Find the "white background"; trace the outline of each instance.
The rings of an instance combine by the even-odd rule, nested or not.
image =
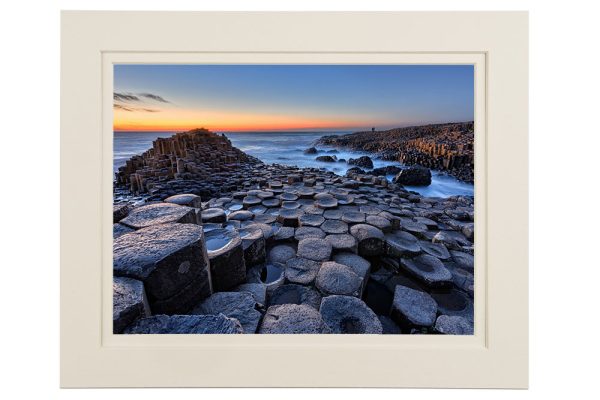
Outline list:
[[[1,63],[0,68],[0,160],[1,164],[0,253],[0,344],[0,391],[5,399],[102,399],[190,399],[194,398],[299,399],[321,396],[349,399],[389,399],[403,397],[413,400],[433,398],[460,399],[598,398],[597,382],[600,378],[597,287],[600,279],[598,197],[600,150],[600,119],[598,46],[600,15],[596,1],[462,1],[304,0],[157,1],[94,0],[86,1],[14,1],[4,1],[0,16]],[[58,390],[59,306],[59,9],[254,10],[367,10],[530,10],[530,113],[530,196],[531,290],[530,391],[466,390],[301,390],[249,389],[207,390],[192,389],[130,390]],[[77,216],[85,225],[86,215]]]

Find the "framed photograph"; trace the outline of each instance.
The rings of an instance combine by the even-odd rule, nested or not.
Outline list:
[[[526,388],[528,379],[527,159],[527,12],[314,13],[86,12],[67,11],[62,14],[61,136],[61,383],[63,387],[467,387]]]

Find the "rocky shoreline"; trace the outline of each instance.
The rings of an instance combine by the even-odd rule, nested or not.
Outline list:
[[[117,177],[114,187],[149,196],[144,205],[134,206],[127,202],[115,203],[113,211],[114,293],[113,327],[114,333],[284,333],[473,334],[474,252],[473,197],[429,198],[423,197],[379,176],[351,171],[343,177],[321,169],[261,164],[206,130],[194,130],[154,144],[155,151],[133,161]],[[212,145],[210,157],[197,151]],[[213,162],[206,164],[205,159],[226,161],[226,166]],[[142,175],[141,182],[134,183],[133,173]],[[157,146],[172,146],[157,153]]]
[[[325,136],[316,141],[315,145],[323,145],[373,153],[382,160],[397,161],[407,165],[416,165],[445,172],[464,182],[474,183],[474,122],[468,122],[457,123],[439,124],[399,128],[382,131],[371,131],[359,132],[343,135],[333,135]]]

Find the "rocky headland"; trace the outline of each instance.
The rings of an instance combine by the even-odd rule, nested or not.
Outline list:
[[[274,333],[473,334],[474,248],[473,197],[428,198],[406,190],[401,184],[390,182],[382,175],[366,173],[358,168],[342,177],[323,169],[264,164],[233,147],[226,138],[204,130],[195,130],[155,141],[151,150],[131,160],[119,171],[115,185],[116,192],[146,193],[146,203],[135,206],[126,201],[115,202],[113,209],[113,284],[114,294],[113,329],[115,333],[135,334],[150,333]]]
[[[342,135],[331,135],[322,137],[314,144],[345,148],[357,151],[371,152],[381,159],[391,161],[397,161],[407,165],[417,165],[428,168],[443,171],[465,182],[474,183],[474,122],[463,122],[407,127],[381,131],[368,131]]]

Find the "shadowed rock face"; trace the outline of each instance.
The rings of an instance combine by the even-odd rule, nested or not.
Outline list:
[[[113,277],[113,334],[121,333],[125,327],[129,325],[136,320],[142,318],[149,316],[150,312],[142,282],[134,279],[121,277]]]
[[[153,312],[153,303],[170,299],[178,295],[189,285],[194,282],[194,290],[188,289],[185,296],[198,301],[211,294],[207,252],[204,244],[202,228],[194,224],[160,224],[141,229],[121,236],[114,241],[113,250],[113,267],[114,275],[128,277],[143,281]]]
[[[324,295],[341,295],[358,296],[359,294],[362,283],[362,279],[348,266],[334,262],[324,262],[319,270],[316,279],[316,286]]]
[[[243,327],[244,333],[255,333],[257,329],[261,314],[256,308],[257,304],[251,293],[247,292],[219,292],[212,295],[191,311],[191,314],[206,315],[215,315],[222,314],[230,318],[237,319]]]
[[[163,315],[158,315],[147,318],[141,319],[125,329],[124,333],[131,334],[238,334],[243,333],[243,329],[238,320],[221,315],[175,315],[171,316]]]
[[[435,325],[435,330],[440,333],[444,334],[457,335],[471,335],[474,333],[473,324],[464,318],[459,316],[440,315],[437,319]]]
[[[383,231],[371,225],[363,224],[352,225],[350,229],[350,234],[355,237],[358,243],[358,253],[362,256],[374,256],[383,255],[385,251],[385,244]]]
[[[133,229],[139,229],[154,225],[168,223],[197,223],[196,212],[192,208],[181,206],[174,204],[160,203],[143,206],[136,208],[129,213],[127,217],[124,218],[119,222]]]
[[[213,291],[224,291],[229,290],[242,283],[244,283],[246,275],[246,269],[243,246],[241,238],[236,230],[218,229],[206,233],[206,244],[210,267]]]
[[[405,328],[413,326],[420,327],[431,327],[435,322],[437,310],[437,304],[433,298],[426,293],[408,288],[408,287],[397,285],[395,289],[392,310],[392,317],[401,327]]]
[[[295,257],[290,259],[286,262],[285,275],[286,280],[293,283],[308,285],[313,283],[321,266],[320,262],[298,257]]]
[[[383,333],[382,325],[376,314],[361,300],[356,297],[333,295],[323,298],[320,308],[320,312],[326,325],[330,328],[332,333],[337,334],[379,334]]]
[[[427,254],[423,254],[412,259],[402,259],[401,266],[410,274],[428,286],[434,287],[451,286],[452,274],[448,269],[444,267],[443,263],[437,258]]]
[[[269,302],[269,306],[288,304],[307,305],[318,310],[321,302],[321,295],[315,290],[310,287],[294,284],[284,284],[274,290],[271,294]]]
[[[251,225],[242,229],[238,230],[238,232],[242,240],[246,268],[257,264],[264,263],[266,259],[266,243],[263,231],[260,226]]]
[[[165,203],[170,203],[185,206],[196,208],[201,208],[202,206],[201,197],[194,194],[180,194],[174,195],[169,197],[164,200]]]
[[[359,166],[357,167],[372,169],[373,167],[373,163],[370,157],[366,156],[362,156],[356,159],[352,158],[348,159],[348,164]]]
[[[416,186],[427,186],[431,184],[431,172],[428,168],[420,167],[411,167],[402,170],[394,177],[393,182],[398,183],[403,185]]]
[[[286,304],[269,307],[264,317],[259,329],[259,333],[272,334],[317,334],[330,333],[330,330],[324,322],[319,312],[314,308],[307,305]]]

